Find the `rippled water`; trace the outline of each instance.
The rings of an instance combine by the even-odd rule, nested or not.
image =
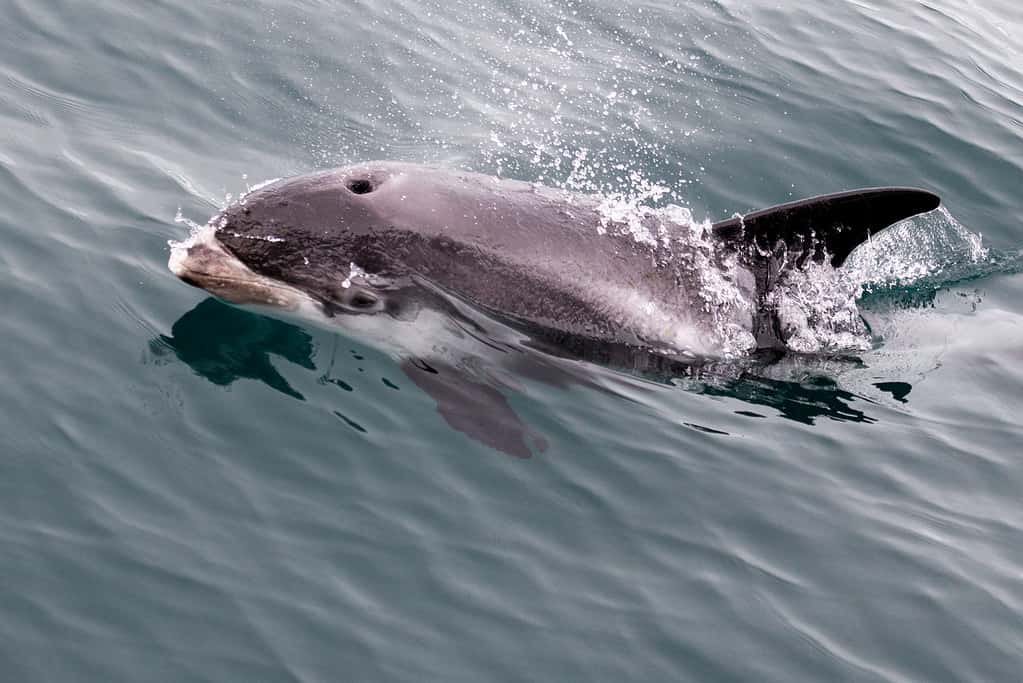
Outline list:
[[[485,1],[126,3],[5,0],[0,25],[0,339],[0,549],[0,671],[4,680],[466,680],[1018,680],[1023,666],[1023,472],[1019,407],[1023,398],[1023,287],[1019,201],[1023,178],[1023,10],[1011,0],[636,3]],[[422,161],[504,175],[659,206],[675,203],[711,220],[804,196],[869,185],[915,185],[940,193],[947,211],[897,228],[849,264],[867,285],[859,306],[873,334],[873,347],[856,354],[755,359],[668,378],[581,365],[587,383],[552,387],[522,376],[506,400],[548,448],[531,459],[511,459],[453,430],[389,355],[336,329],[231,307],[183,285],[167,271],[168,241],[187,234],[175,215],[202,223],[229,199],[261,180],[375,158]]]

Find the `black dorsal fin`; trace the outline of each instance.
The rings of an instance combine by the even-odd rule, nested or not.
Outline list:
[[[799,261],[823,258],[825,252],[835,267],[840,266],[856,246],[887,227],[906,218],[935,209],[940,205],[940,198],[931,192],[912,188],[888,187],[855,190],[814,197],[757,211],[714,224],[712,228],[717,238],[736,245],[753,244],[763,254],[776,253],[782,244],[790,254],[796,254]]]
[[[902,220],[937,208],[941,202],[937,196],[927,191],[910,188],[871,188],[820,196],[772,207],[714,224],[712,228],[716,237],[739,252],[751,268],[761,300],[754,323],[754,333],[760,348],[784,347],[784,339],[773,308],[765,304],[780,277],[790,268],[800,268],[808,261],[823,261],[826,257],[835,268],[841,266],[852,251],[871,236]]]

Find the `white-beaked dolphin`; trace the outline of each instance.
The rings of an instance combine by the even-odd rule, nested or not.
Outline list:
[[[836,268],[866,238],[901,220],[937,208],[938,196],[913,188],[873,188],[810,198],[712,224],[696,224],[685,211],[610,212],[604,199],[481,174],[396,162],[375,162],[279,180],[253,190],[212,218],[206,227],[186,241],[172,244],[169,267],[178,277],[229,302],[263,304],[320,313],[353,332],[403,353],[406,373],[433,397],[449,424],[503,451],[526,457],[530,452],[522,426],[493,382],[463,371],[461,361],[437,352],[424,327],[441,324],[482,341],[489,336],[474,310],[564,355],[598,359],[637,350],[685,364],[767,348],[785,348],[785,331],[771,305],[773,288],[786,274],[811,262],[829,261]],[[479,406],[491,407],[495,419],[480,425]]]

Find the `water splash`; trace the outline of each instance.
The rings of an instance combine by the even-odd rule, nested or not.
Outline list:
[[[756,299],[752,275],[742,264],[737,254],[714,238],[710,221],[696,221],[690,209],[676,205],[655,208],[645,203],[661,197],[666,190],[661,186],[633,177],[638,191],[633,195],[617,194],[601,198],[597,207],[599,219],[594,238],[610,235],[628,238],[652,254],[657,269],[670,273],[675,284],[674,290],[665,297],[675,304],[666,311],[664,304],[641,298],[633,286],[630,300],[620,291],[607,293],[617,299],[618,309],[630,311],[626,324],[652,343],[666,345],[676,351],[688,351],[728,358],[740,357],[756,347],[752,329]]]
[[[248,177],[246,173],[243,178],[246,184],[246,190],[238,196],[239,202],[243,204],[248,196],[262,189],[280,181],[282,178],[278,177],[272,178],[256,183],[255,185],[249,186],[247,181]]]
[[[637,172],[631,172],[630,177],[630,190],[626,192],[615,192],[601,196],[600,201],[596,208],[600,221],[597,227],[598,234],[604,234],[611,225],[624,226],[625,230],[639,243],[655,246],[664,241],[665,234],[654,234],[664,230],[664,224],[656,218],[656,211],[646,203],[658,200],[668,192],[669,188],[649,180]],[[692,216],[684,216],[685,224],[692,223]]]
[[[974,269],[991,256],[989,250],[982,245],[982,235],[967,229],[943,206],[934,211],[899,222],[870,239],[853,252],[848,259],[845,268],[862,286],[865,293],[917,284],[927,280],[945,281],[961,277],[965,271]]]
[[[843,268],[834,268],[827,262],[809,262],[801,267],[782,268],[781,276],[762,302],[757,302],[751,286],[743,283],[744,270],[735,254],[722,250],[712,236],[709,222],[695,222],[689,209],[674,206],[658,210],[643,206],[641,202],[653,196],[648,192],[629,201],[614,196],[603,203],[606,220],[616,222],[639,243],[658,245],[660,253],[668,254],[682,281],[690,288],[691,301],[713,324],[724,358],[735,358],[755,348],[749,320],[756,305],[770,307],[788,348],[803,353],[865,352],[879,342],[861,316],[859,303],[865,295],[887,288],[930,287],[987,273],[996,261],[1003,270],[1006,263],[1018,264],[1021,259],[994,257],[983,245],[981,235],[965,228],[944,208],[903,221],[880,233],[854,253]]]
[[[174,222],[186,225],[189,229],[189,236],[183,240],[168,240],[168,244],[172,249],[192,246],[207,231],[214,233],[225,230],[227,226],[227,220],[223,211],[234,205],[245,206],[248,197],[253,193],[277,182],[282,178],[272,178],[249,186],[247,173],[243,177],[246,189],[235,197],[231,192],[225,195],[222,210],[211,217],[205,225],[201,225],[183,215],[181,208],[179,207],[174,218]],[[274,243],[284,242],[285,238],[272,235],[257,235],[243,234],[233,231],[229,231],[235,238]]]
[[[836,269],[826,262],[810,262],[804,267],[787,271],[766,298],[765,304],[773,307],[784,339],[788,348],[801,353],[826,353],[844,351],[865,351],[871,348],[872,342],[869,330],[862,320],[856,301],[862,293],[862,287],[855,273],[842,269]]]
[[[805,352],[868,351],[881,336],[872,339],[870,330],[862,319],[859,304],[865,296],[907,289],[933,291],[952,282],[987,274],[997,260],[1000,264],[1004,259],[994,256],[982,243],[981,235],[966,228],[943,206],[934,211],[899,222],[876,235],[855,250],[839,270],[817,262],[785,274],[769,297],[769,303],[774,306],[788,346],[794,350]]]
[[[191,235],[194,235],[203,229],[203,226],[184,216],[180,207],[179,206],[174,218],[174,222],[177,223],[186,225],[189,229]]]
[[[189,229],[189,233],[187,237],[181,240],[168,240],[167,245],[171,248],[172,253],[178,250],[186,250],[195,243],[205,226],[199,224],[183,215],[181,208],[179,206],[174,218],[174,222],[185,225]]]

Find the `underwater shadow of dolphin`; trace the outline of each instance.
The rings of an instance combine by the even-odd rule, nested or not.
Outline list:
[[[252,379],[292,398],[306,400],[271,364],[271,354],[315,372],[313,337],[300,326],[238,308],[209,297],[174,322],[170,335],[160,335],[150,341],[150,350],[159,357],[172,353],[199,375],[216,385],[228,386],[238,379]],[[810,426],[819,418],[855,423],[872,423],[877,421],[853,403],[876,404],[875,400],[841,389],[833,379],[821,377],[795,382],[757,376],[756,368],[765,369],[785,357],[776,353],[756,360],[740,373],[732,366],[698,368],[623,345],[598,345],[583,339],[576,347],[568,346],[572,357],[662,383],[670,383],[692,393],[731,398],[750,405],[772,407],[780,417]],[[533,450],[544,451],[547,443],[524,424],[498,386],[483,380],[467,383],[462,373],[412,360],[402,364],[411,381],[430,395],[447,424],[475,441],[515,457],[528,458]],[[600,387],[586,376],[582,365],[578,375],[554,371],[544,361],[518,364],[519,376],[555,385],[581,384]],[[566,339],[552,345],[539,337],[524,344],[544,354],[566,354]],[[749,411],[737,411],[740,415],[763,418],[768,416]]]
[[[276,319],[254,314],[223,303],[211,297],[204,300],[182,316],[173,324],[170,336],[160,335],[150,341],[150,351],[160,357],[172,352],[195,372],[216,385],[227,386],[242,378],[257,380],[286,395],[299,400],[305,400],[304,396],[292,387],[270,362],[270,355],[276,355],[309,370],[315,370],[313,359],[314,347],[312,337],[301,328]]]
[[[159,358],[172,353],[200,376],[219,386],[228,386],[240,378],[256,380],[287,396],[304,401],[304,395],[292,387],[273,365],[269,356],[277,356],[309,370],[317,370],[314,360],[315,348],[312,336],[300,327],[274,318],[245,311],[211,297],[202,301],[172,324],[171,335],[160,335],[150,341],[150,351]],[[523,423],[500,390],[486,381],[469,379],[464,374],[439,363],[431,365],[418,359],[411,359],[401,364],[406,375],[433,399],[440,414],[451,427],[479,442],[515,457],[530,458],[532,448],[541,452],[547,449],[546,441]],[[525,372],[530,376],[544,380],[549,384],[563,384],[563,379],[549,369],[543,374]]]

